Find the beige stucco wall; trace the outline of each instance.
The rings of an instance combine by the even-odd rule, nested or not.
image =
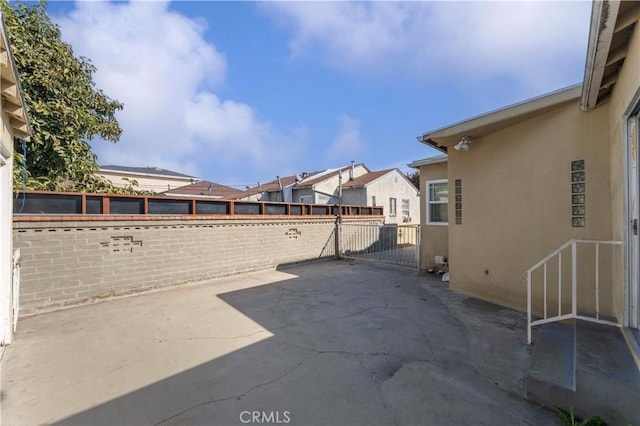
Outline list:
[[[624,183],[626,178],[624,172],[624,161],[626,148],[623,131],[625,125],[624,118],[625,113],[630,106],[632,99],[640,89],[640,33],[637,23],[629,45],[627,56],[620,71],[618,79],[613,89],[609,107],[610,133],[609,132],[611,198],[612,238],[619,240],[625,240],[626,224],[624,220]],[[626,273],[624,267],[624,259],[621,255],[614,259],[616,266],[612,279],[615,284],[614,300],[617,313],[619,317],[626,311],[626,301],[625,297],[626,285]]]
[[[420,232],[421,236],[420,261],[419,266],[420,270],[425,271],[429,269],[448,270],[447,266],[441,265],[435,265],[435,255],[449,257],[449,245],[448,230],[449,226],[439,225],[427,225],[427,192],[426,181],[445,179],[447,178],[447,162],[420,166]]]
[[[449,231],[449,259],[451,271],[450,282],[451,287],[472,295],[522,310],[526,309],[526,286],[522,276],[529,267],[571,238],[592,239],[611,239],[610,161],[608,121],[609,107],[605,105],[589,113],[581,112],[576,101],[559,107],[549,112],[481,138],[473,138],[472,148],[467,151],[449,150],[448,176],[450,189],[455,179],[462,179],[463,223],[457,226],[450,220]],[[571,161],[584,159],[586,164],[586,228],[571,227]],[[455,204],[449,203],[449,217],[454,218]],[[610,296],[601,302],[609,307],[602,311],[611,311]],[[587,303],[590,296],[584,296],[582,300]]]

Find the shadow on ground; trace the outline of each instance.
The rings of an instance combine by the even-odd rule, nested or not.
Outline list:
[[[193,424],[226,425],[256,423],[312,425],[522,425],[557,424],[556,415],[524,400],[524,379],[531,353],[525,342],[525,315],[454,293],[439,282],[403,269],[342,261],[329,261],[154,293],[25,319],[17,342],[8,348],[3,365],[3,419],[6,424],[52,423],[85,425],[144,424]]]

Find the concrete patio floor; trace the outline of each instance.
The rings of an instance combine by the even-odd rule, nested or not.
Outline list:
[[[449,291],[444,283],[400,268],[345,261],[329,261],[205,282],[21,319],[14,343],[6,349],[2,362],[2,425],[52,424],[105,425],[236,425],[261,423],[307,425],[547,425],[560,424],[554,413],[528,402],[523,396],[531,348],[525,344],[525,315]]]

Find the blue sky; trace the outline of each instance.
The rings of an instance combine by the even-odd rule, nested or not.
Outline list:
[[[347,165],[353,159],[375,170],[396,167],[407,170],[406,163],[438,153],[415,140],[420,133],[582,81],[590,13],[590,2],[261,2],[70,2],[50,1],[49,13],[62,29],[63,39],[73,46],[75,55],[90,57],[98,69],[95,79],[99,88],[126,105],[118,117],[124,132],[119,143],[92,142],[100,164],[162,167],[228,185],[241,187],[287,175]]]

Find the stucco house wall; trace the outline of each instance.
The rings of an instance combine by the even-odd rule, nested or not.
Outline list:
[[[359,189],[343,190],[342,201],[342,205],[373,205],[373,201],[371,196],[368,196],[367,192],[365,188],[357,188]],[[380,202],[376,200],[376,204],[380,206]]]
[[[337,204],[338,198],[339,175],[337,174],[331,174],[313,185],[314,197],[314,202],[317,204]],[[353,177],[356,178],[369,172],[363,165],[359,164],[354,166],[353,171]],[[342,179],[343,183],[347,182],[349,178],[350,168],[343,168],[342,175]],[[295,188],[293,192],[297,192]]]
[[[451,189],[456,179],[462,179],[462,225],[449,225],[450,286],[478,297],[522,310],[526,309],[526,288],[522,274],[533,264],[571,238],[607,240],[611,238],[610,154],[608,143],[608,121],[609,107],[605,105],[588,113],[580,111],[576,100],[538,116],[473,141],[473,147],[467,151],[449,150],[448,178]],[[582,228],[571,227],[571,162],[584,159],[586,167],[586,226]],[[455,205],[449,202],[449,218],[455,216]],[[610,306],[610,301],[603,301],[603,306]]]
[[[307,188],[295,189],[295,187],[292,191],[292,198],[294,203],[315,203],[314,198],[314,193],[311,188]]]
[[[435,264],[435,256],[444,256],[449,258],[448,225],[431,225],[427,223],[427,208],[428,194],[427,181],[447,179],[447,162],[429,164],[419,166],[420,180],[420,231],[421,239],[419,269],[425,271],[430,269],[448,271],[448,265]]]
[[[366,196],[369,201],[375,196],[376,198],[376,204],[384,207],[385,217],[385,224],[419,223],[420,213],[420,204],[419,190],[412,185],[408,180],[399,170],[395,169],[390,172],[366,185]],[[402,211],[402,200],[409,200],[409,216],[405,218]],[[390,198],[396,198],[396,214],[392,215],[390,211]]]

